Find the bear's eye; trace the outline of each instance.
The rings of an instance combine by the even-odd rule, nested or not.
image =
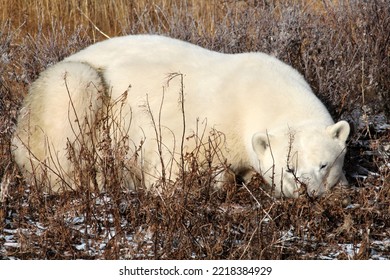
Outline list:
[[[326,168],[327,167],[327,163],[322,164],[320,166],[320,170],[322,170]]]

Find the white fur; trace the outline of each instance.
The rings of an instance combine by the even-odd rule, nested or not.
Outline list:
[[[129,157],[141,146],[142,159],[138,161],[139,168],[143,170],[142,177],[147,187],[153,185],[162,172],[161,158],[165,167],[170,166],[174,176],[178,170],[177,166],[180,161],[182,135],[189,137],[198,131],[221,131],[226,139],[221,151],[234,172],[245,176],[253,170],[260,172],[268,182],[274,184],[276,195],[296,196],[299,185],[293,177],[306,184],[310,195],[320,195],[340,181],[345,181],[342,171],[346,140],[349,133],[349,125],[343,121],[335,124],[326,108],[312,92],[309,86],[297,71],[273,57],[262,53],[224,54],[210,51],[188,43],[160,36],[139,35],[114,38],[95,44],[67,58],[62,62],[46,70],[32,86],[21,113],[14,141],[16,162],[29,174],[37,165],[33,164],[25,146],[35,155],[35,161],[46,161],[52,167],[47,152],[41,151],[39,142],[46,141],[58,157],[61,174],[72,174],[72,166],[66,158],[66,139],[74,144],[76,137],[69,122],[69,94],[64,85],[64,74],[72,86],[69,90],[75,103],[77,115],[90,115],[92,123],[94,116],[85,109],[91,107],[94,113],[102,104],[102,92],[105,87],[105,96],[110,96],[112,103],[128,94],[123,109],[118,101],[113,109],[119,117],[120,110],[120,129],[128,133],[131,147]],[[182,143],[186,153],[193,151],[195,143],[194,138],[190,138]],[[185,131],[183,135],[183,114],[180,101],[182,84],[184,92]],[[157,143],[161,136],[162,143],[159,156]],[[287,172],[287,158],[291,169],[295,170],[292,174]],[[178,76],[168,79],[170,73],[182,73]],[[48,172],[54,185],[56,175]],[[40,133],[31,133],[38,126]],[[27,110],[32,116],[26,118]],[[29,141],[26,131],[30,131]]]

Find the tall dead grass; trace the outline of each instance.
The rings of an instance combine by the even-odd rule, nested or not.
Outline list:
[[[376,242],[387,239],[390,231],[390,216],[389,129],[378,129],[378,119],[388,123],[382,112],[389,114],[390,69],[389,54],[390,14],[387,1],[237,1],[207,0],[77,1],[40,0],[14,1],[1,0],[0,6],[0,171],[2,198],[0,205],[0,257],[7,259],[59,259],[94,258],[117,259],[309,259],[317,258],[360,259],[390,257],[389,248]],[[276,200],[261,188],[262,178],[254,178],[248,186],[242,187],[232,184],[218,191],[210,187],[215,166],[203,171],[197,166],[206,164],[191,155],[181,158],[190,171],[177,182],[187,184],[167,196],[151,196],[143,191],[131,192],[123,188],[121,179],[125,164],[120,157],[126,147],[126,135],[120,133],[114,138],[109,138],[110,120],[106,118],[101,125],[107,132],[101,145],[85,151],[82,158],[74,154],[73,161],[80,164],[79,181],[94,179],[93,168],[98,155],[94,149],[101,149],[100,156],[106,160],[101,170],[105,177],[106,188],[103,192],[82,188],[78,191],[61,195],[48,195],[38,186],[26,185],[12,159],[10,141],[18,110],[30,84],[43,69],[94,42],[112,36],[136,33],[158,33],[189,41],[214,50],[225,52],[263,51],[274,55],[297,68],[304,75],[320,98],[325,102],[335,118],[347,118],[354,127],[346,162],[347,174],[353,188],[339,189],[323,198],[315,200],[305,197],[294,200]],[[215,156],[214,143],[219,138],[202,142],[202,153]],[[355,250],[352,254],[343,249],[342,244],[351,244]],[[362,179],[362,168],[366,170]]]
[[[285,9],[290,5],[299,5],[304,13],[308,12],[317,15],[324,15],[331,9],[340,5],[338,0],[327,1],[309,0],[280,1],[234,0],[150,0],[132,1],[120,0],[116,1],[104,0],[86,0],[82,1],[76,0],[66,1],[52,0],[31,0],[10,2],[6,0],[1,0],[0,5],[1,9],[0,22],[10,21],[14,28],[18,28],[27,33],[33,34],[40,30],[50,29],[54,22],[61,22],[61,25],[72,31],[78,29],[80,25],[93,27],[91,31],[93,39],[101,39],[100,35],[104,33],[110,36],[116,36],[131,32],[162,32],[166,33],[172,30],[172,24],[179,23],[184,23],[187,18],[200,35],[211,34],[215,32],[220,22],[229,18],[229,20],[239,22],[243,12],[250,15],[254,10],[263,9],[270,9],[273,16],[282,17]],[[341,1],[348,6],[350,1]]]
[[[29,33],[35,33],[40,28],[51,27],[53,22],[58,21],[64,26],[71,30],[77,29],[80,25],[87,26],[92,26],[92,35],[96,40],[96,32],[97,28],[109,36],[117,36],[129,31],[138,32],[149,32],[151,28],[156,28],[156,31],[167,32],[170,28],[170,19],[173,14],[175,19],[180,20],[187,15],[192,17],[197,21],[202,21],[204,27],[208,30],[212,30],[215,23],[214,19],[216,15],[220,14],[220,6],[226,6],[225,1],[183,0],[185,1],[173,0],[163,0],[155,1],[151,0],[131,1],[120,0],[116,1],[103,0],[103,1],[92,0],[78,1],[59,1],[39,0],[17,1],[13,3],[3,0],[1,4],[2,10],[1,21],[10,20],[14,27],[20,27],[24,29]]]

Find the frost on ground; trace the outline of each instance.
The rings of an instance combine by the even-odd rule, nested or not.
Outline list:
[[[46,234],[53,225],[45,226],[27,216],[23,217],[23,226],[17,228],[11,218],[6,220],[6,225],[0,237],[2,243],[0,254],[3,259],[43,258],[70,259],[76,258],[99,259],[110,258],[112,247],[117,247],[119,259],[145,259],[164,258],[164,248],[155,237],[155,230],[152,225],[143,224],[130,231],[126,231],[131,221],[122,218],[119,229],[124,231],[119,233],[115,226],[109,226],[115,223],[111,215],[95,217],[101,221],[101,226],[97,228],[87,224],[85,219],[86,215],[73,213],[66,213],[67,215],[63,217],[63,221],[71,236],[64,238],[72,244],[67,244],[62,252],[55,250],[65,246],[58,243],[62,242],[60,235],[53,242],[58,244],[52,248],[45,248],[45,240],[35,241],[40,239],[49,238]],[[324,233],[323,240],[310,235],[310,224],[299,229],[300,235],[292,225],[288,231],[281,231],[275,235],[273,243],[268,245],[281,252],[285,252],[287,258],[312,259],[354,259],[358,258],[384,260],[390,260],[390,227],[383,225],[369,225],[374,227],[383,226],[383,235],[370,235],[370,228],[360,229],[358,234],[367,238],[362,240],[356,235],[356,243],[343,243],[342,233],[349,228],[343,229],[344,223],[333,233]],[[233,225],[228,229],[238,239],[234,240],[235,247],[246,246],[247,240],[240,240],[238,236],[246,236],[246,228],[242,225]],[[197,259],[207,258],[207,254],[193,251],[186,257]],[[180,239],[172,240],[174,244],[171,249],[180,250]],[[200,236],[196,240],[199,246],[208,246],[203,243],[205,239]],[[356,206],[348,205],[344,209],[356,209]],[[264,226],[270,224],[271,220],[263,220]],[[211,236],[218,233],[210,232]]]

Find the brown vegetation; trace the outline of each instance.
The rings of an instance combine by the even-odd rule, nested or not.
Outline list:
[[[183,0],[101,1],[50,1],[46,0],[4,1],[0,2],[0,168],[1,190],[0,213],[0,257],[6,259],[73,259],[77,258],[122,259],[315,259],[328,258],[347,259],[390,258],[390,133],[388,119],[390,115],[390,13],[387,1],[312,1],[308,0],[286,1]],[[313,200],[306,196],[293,200],[272,198],[261,188],[262,178],[256,176],[248,186],[231,185],[217,191],[210,186],[210,172],[196,169],[196,159],[190,156],[183,158],[184,163],[195,167],[177,180],[182,187],[169,195],[153,196],[141,191],[131,192],[122,187],[120,156],[110,157],[113,153],[122,154],[121,138],[105,140],[117,142],[116,151],[104,146],[100,147],[109,159],[103,167],[106,183],[105,191],[101,192],[80,188],[77,192],[58,195],[43,194],[41,186],[26,185],[12,159],[10,141],[18,110],[31,82],[48,66],[85,47],[106,37],[138,33],[158,33],[189,41],[216,51],[229,52],[261,51],[273,54],[298,69],[305,77],[318,95],[327,105],[335,119],[348,119],[354,129],[350,138],[346,166],[347,176],[352,186],[348,188],[338,187],[324,198]],[[96,155],[93,150],[80,157],[74,156],[75,164],[80,164],[80,182],[96,176],[87,168],[94,164]]]

